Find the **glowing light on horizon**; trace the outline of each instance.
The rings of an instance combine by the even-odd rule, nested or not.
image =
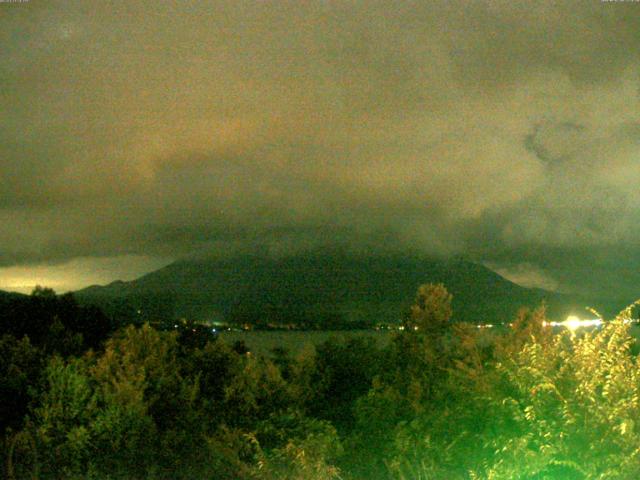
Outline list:
[[[572,331],[575,331],[580,328],[591,327],[598,327],[603,324],[603,320],[599,318],[593,319],[581,319],[574,315],[569,315],[565,320],[561,322],[547,321],[543,322],[543,326],[560,327],[564,327]]]

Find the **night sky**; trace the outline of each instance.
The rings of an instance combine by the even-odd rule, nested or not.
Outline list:
[[[280,1],[276,0],[164,1],[54,1],[34,0],[21,3],[0,2],[0,289],[29,291],[37,282],[61,291],[137,276],[187,254],[232,255],[253,250],[272,256],[336,246],[369,255],[397,252],[440,256],[461,255],[483,263],[521,284],[582,293],[640,295],[640,3],[588,1]]]

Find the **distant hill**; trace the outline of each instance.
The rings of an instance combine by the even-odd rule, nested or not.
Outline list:
[[[15,292],[10,292],[2,290],[0,290],[0,307],[6,303],[4,302],[10,301],[17,298],[23,298],[27,296],[27,295]]]
[[[20,296],[24,294],[21,294],[16,292],[12,292],[3,290],[0,290],[0,297],[16,296],[16,295]]]
[[[478,322],[505,322],[511,320],[521,306],[535,307],[546,301],[550,316],[558,318],[581,306],[578,300],[545,290],[525,288],[507,280],[484,266],[460,259],[446,261],[398,255],[382,256],[362,256],[343,254],[315,254],[273,259],[247,255],[230,259],[180,260],[131,282],[117,281],[105,286],[93,286],[74,293],[81,303],[95,304],[112,313],[119,310],[148,319],[170,319],[183,317],[193,320],[219,320],[254,323],[293,323],[322,328],[342,322],[398,322],[412,303],[418,285],[429,282],[443,283],[453,295],[454,320]]]

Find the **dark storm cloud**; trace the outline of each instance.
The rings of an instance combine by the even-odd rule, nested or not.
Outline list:
[[[0,263],[6,266],[96,257],[146,254],[165,258],[205,251],[233,251],[258,247],[274,253],[337,244],[370,251],[396,249],[433,254],[468,253],[499,268],[551,279],[564,289],[577,279],[576,264],[594,257],[584,254],[622,247],[631,252],[639,231],[640,132],[639,86],[640,6],[632,3],[570,2],[304,2],[211,1],[207,2],[35,2],[0,5],[0,223]],[[611,273],[617,261],[601,263]]]

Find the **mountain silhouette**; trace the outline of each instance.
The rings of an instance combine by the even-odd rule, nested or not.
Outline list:
[[[461,258],[445,260],[399,255],[376,256],[317,253],[276,258],[254,255],[223,259],[183,259],[129,282],[117,281],[105,286],[92,286],[74,293],[81,303],[95,304],[109,311],[133,311],[145,320],[187,318],[191,320],[216,320],[258,324],[277,323],[304,325],[320,328],[346,322],[392,323],[399,322],[412,303],[418,286],[428,282],[443,283],[453,296],[453,320],[483,323],[499,323],[511,321],[521,307],[535,308],[543,302],[547,304],[549,316],[559,318],[581,307],[579,299],[540,289],[522,287],[506,279],[484,266]]]

